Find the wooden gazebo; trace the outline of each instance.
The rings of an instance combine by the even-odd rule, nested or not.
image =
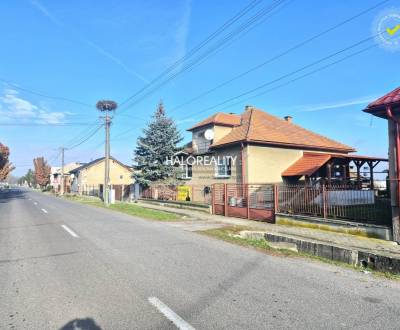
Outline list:
[[[400,202],[400,186],[399,182],[400,172],[400,86],[392,91],[369,104],[363,111],[378,117],[383,118],[388,120],[389,144],[389,175],[391,195],[392,214],[393,232],[393,240],[400,244],[400,214],[399,210]]]
[[[294,181],[304,177],[307,182],[312,183],[318,180],[320,180],[327,184],[356,185],[361,188],[363,180],[361,173],[362,173],[362,167],[367,163],[369,170],[369,188],[374,189],[374,168],[381,162],[389,160],[385,158],[346,154],[305,152],[302,157],[293,164],[282,173],[283,178],[292,178]],[[352,162],[356,168],[356,176],[352,175],[349,167]]]

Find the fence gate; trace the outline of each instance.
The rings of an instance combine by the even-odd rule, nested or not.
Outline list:
[[[214,184],[212,188],[212,199],[213,213],[219,215],[225,215],[225,184]]]
[[[262,221],[274,223],[275,219],[274,186],[273,184],[233,184],[214,184],[213,191],[213,213],[216,214]]]

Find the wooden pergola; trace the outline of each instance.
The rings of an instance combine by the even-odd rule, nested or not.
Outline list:
[[[306,181],[311,182],[311,183],[322,179],[322,181],[330,185],[333,183],[346,184],[351,183],[352,179],[350,171],[350,164],[353,163],[356,167],[356,184],[360,189],[362,185],[362,168],[366,163],[369,168],[369,174],[370,188],[374,189],[374,170],[379,163],[389,161],[385,158],[346,154],[337,154],[305,152],[302,158],[297,161],[282,173],[282,177],[291,177],[297,179],[304,177]]]

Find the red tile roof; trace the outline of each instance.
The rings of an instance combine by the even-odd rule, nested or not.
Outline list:
[[[370,108],[384,105],[400,102],[400,87],[396,88],[396,89],[381,97],[369,104],[367,108]]]
[[[302,176],[306,175],[310,176],[323,166],[326,162],[332,158],[346,158],[350,160],[369,161],[388,161],[388,158],[375,157],[356,155],[333,154],[329,153],[321,153],[305,152],[302,157],[297,160],[284,171],[282,172],[282,176]]]
[[[221,113],[217,113],[213,115],[200,122],[188,129],[186,130],[188,131],[208,125],[213,124],[225,126],[229,126],[233,127],[234,126],[240,125],[241,118],[240,115],[232,114]]]
[[[329,153],[318,153],[304,152],[303,156],[294,163],[287,168],[283,173],[282,171],[282,176],[302,176],[306,175],[310,176],[325,164],[329,160],[333,158],[346,158],[350,160],[367,161],[388,161],[388,159],[379,157],[374,157],[358,155],[349,155]]]
[[[365,112],[370,113],[379,117],[385,118],[387,117],[386,110],[386,106],[388,105],[392,105],[392,110],[394,110],[398,111],[400,108],[400,86],[392,91],[372,102],[368,105],[366,109],[362,110]]]
[[[280,118],[271,115],[258,109],[250,108],[241,115],[241,125],[233,127],[232,131],[222,138],[214,143],[211,147],[220,147],[229,144],[241,142],[250,142],[274,145],[296,147],[314,149],[338,152],[351,152],[355,151],[353,148],[318,134],[305,129],[299,126]]]
[[[304,155],[293,164],[287,168],[283,173],[282,171],[282,176],[306,176],[304,175],[310,176],[320,168],[331,158],[331,154],[322,154],[304,153]]]

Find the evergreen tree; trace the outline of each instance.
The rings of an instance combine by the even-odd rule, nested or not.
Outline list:
[[[147,187],[152,182],[164,182],[174,177],[175,169],[173,165],[165,163],[171,156],[180,149],[176,146],[182,141],[182,136],[178,130],[174,121],[166,116],[163,104],[161,101],[152,118],[152,120],[143,131],[143,136],[138,137],[134,160],[137,164],[137,170],[134,175],[135,181]]]

